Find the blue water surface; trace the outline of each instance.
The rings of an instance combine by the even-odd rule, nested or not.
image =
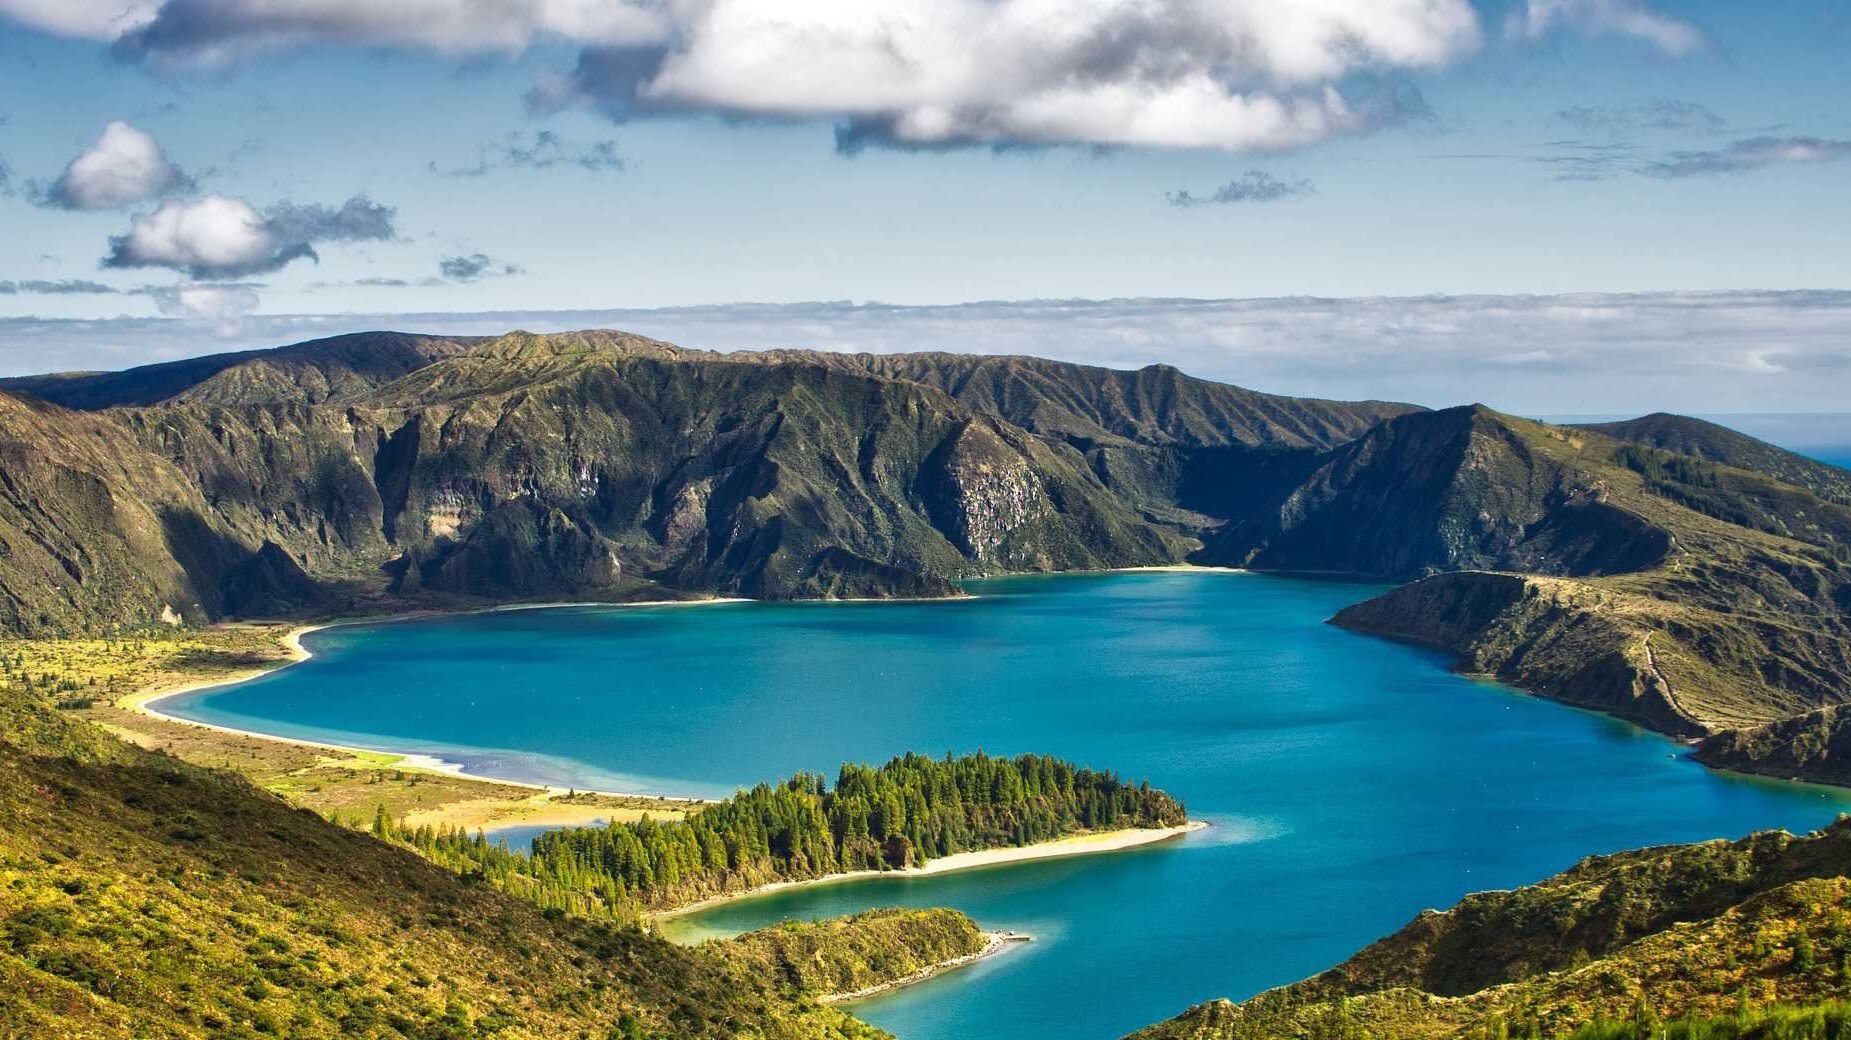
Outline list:
[[[989,1037],[1107,1040],[1215,996],[1239,997],[1322,970],[1426,908],[1446,906],[1468,891],[1530,883],[1592,853],[1780,828],[1811,830],[1848,806],[1842,792],[1713,774],[1690,762],[1677,744],[1630,726],[1447,672],[1445,656],[1324,625],[1337,609],[1380,591],[1373,586],[1233,573],[1126,573],[1001,579],[973,584],[974,598],[944,603],[768,604],[512,611],[325,630],[307,637],[313,660],[248,683],[166,701],[163,709],[201,721],[448,758],[487,774],[595,788],[709,796],[782,775],[918,751],[1047,752],[1145,779],[1178,794],[1212,829],[1160,847],[918,879],[885,879],[792,891],[722,906],[674,923],[684,938],[748,929],[788,916],[828,916],[880,905],[957,906],[987,926],[1030,932],[1038,941],[938,980],[855,1006],[856,1013],[907,1040]]]

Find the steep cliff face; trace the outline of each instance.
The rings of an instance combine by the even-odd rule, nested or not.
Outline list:
[[[935,521],[963,552],[982,563],[1003,564],[1004,543],[1048,515],[1052,509],[1025,457],[1007,447],[993,431],[973,422],[948,437],[929,464],[929,478],[933,483],[929,500],[934,505]]]
[[[206,620],[221,606],[217,579],[244,553],[212,524],[210,506],[177,468],[141,450],[113,421],[0,391],[0,630],[53,636],[88,631],[98,619],[114,618],[131,625]]]
[[[970,410],[932,387],[836,366],[712,355],[621,333],[594,332],[470,342],[381,337],[216,359],[113,376],[75,376],[44,383],[74,400],[156,400],[64,417],[117,442],[106,453],[160,470],[187,536],[154,568],[172,576],[150,600],[183,600],[193,619],[298,606],[310,588],[350,600],[598,595],[644,583],[765,598],[957,594],[956,579],[985,573],[1177,561],[1194,545],[1187,532],[1145,516],[1105,486],[1077,449]],[[124,623],[99,602],[60,608],[91,623]],[[103,481],[115,495],[130,494],[135,482],[113,475]],[[19,453],[38,452],[37,441],[21,439]]]

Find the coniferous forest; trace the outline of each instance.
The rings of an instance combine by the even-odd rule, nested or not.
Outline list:
[[[832,789],[821,774],[801,773],[777,785],[761,784],[679,821],[650,820],[550,831],[536,838],[531,855],[456,829],[406,828],[379,814],[372,825],[376,834],[412,845],[434,860],[465,874],[479,875],[550,910],[619,919],[780,881],[805,880],[848,871],[904,869],[957,853],[1038,843],[1086,831],[1182,825],[1187,820],[1185,806],[1162,791],[1047,756],[994,757],[981,753],[938,759],[910,753],[878,767],[844,764]]]

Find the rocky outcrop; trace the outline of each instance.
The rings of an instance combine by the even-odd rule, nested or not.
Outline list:
[[[615,545],[583,517],[545,504],[529,495],[493,507],[475,522],[458,542],[439,537],[417,556],[418,576],[408,588],[459,593],[489,598],[508,596],[526,598],[554,594],[570,595],[615,586],[623,573]],[[408,589],[401,576],[399,591]]]
[[[929,500],[937,524],[963,552],[984,566],[1006,569],[1021,569],[1021,536],[1051,513],[1051,506],[1028,461],[1021,453],[1011,450],[988,426],[974,421],[966,424],[945,441],[928,464],[928,479],[932,484]]]

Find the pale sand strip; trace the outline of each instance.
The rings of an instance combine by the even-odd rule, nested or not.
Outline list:
[[[847,993],[825,995],[816,999],[823,1004],[838,1004],[860,1000],[923,982],[949,971],[973,964],[1002,952],[1010,947],[1032,941],[1032,936],[1008,931],[987,932],[985,946],[977,952],[926,966],[906,976],[873,986]]]
[[[608,797],[650,799],[695,803],[707,801],[699,798],[674,798],[545,785],[470,772],[463,766],[428,754],[381,751],[201,722],[165,713],[154,707],[155,703],[180,695],[244,682],[310,659],[314,655],[301,643],[304,635],[335,627],[380,624],[458,614],[485,613],[565,607],[627,608],[701,606],[748,602],[739,598],[713,598],[709,599],[624,602],[573,602],[513,604],[459,612],[424,611],[299,626],[287,632],[282,642],[290,653],[287,661],[213,679],[145,689],[117,700],[118,706],[171,723],[202,728],[231,735],[335,752],[358,758],[390,755],[392,768],[445,774],[534,791],[547,797],[566,794],[571,790]],[[570,825],[610,817],[613,810],[607,807],[560,805],[523,813],[521,823]],[[450,822],[434,811],[426,811],[421,822]]]
[[[747,890],[713,896],[687,905],[653,913],[651,917],[656,919],[680,916],[738,900],[753,898],[791,889],[880,878],[902,878],[923,877],[1010,863],[1112,852],[1171,840],[1208,827],[1206,821],[1191,821],[1182,825],[1160,828],[1138,828],[1079,834],[1025,846],[1013,846],[959,853],[932,860],[923,866],[888,870],[865,870],[837,873],[817,878],[775,882]]]

